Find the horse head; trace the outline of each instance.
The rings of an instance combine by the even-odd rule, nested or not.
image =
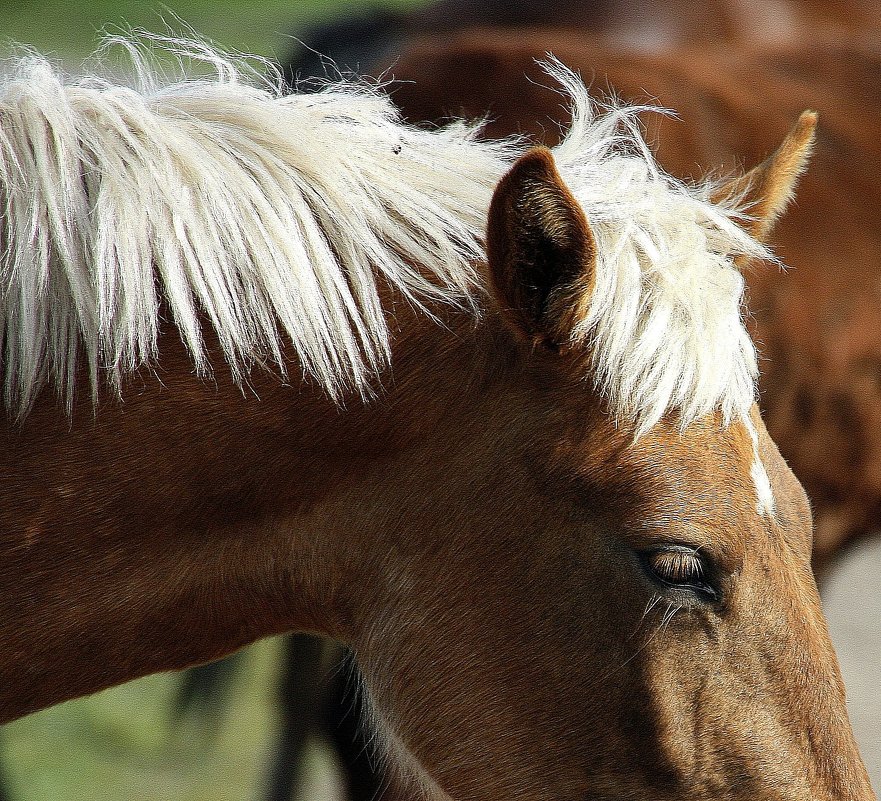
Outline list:
[[[784,206],[808,152],[815,120],[807,114],[771,160],[734,183],[686,188],[658,170],[628,109],[595,116],[581,82],[554,67],[575,101],[571,131],[553,152],[482,142],[462,125],[432,133],[403,126],[387,100],[353,86],[298,98],[247,80],[208,47],[192,51],[217,69],[218,78],[157,87],[154,78],[133,90],[102,80],[67,83],[47,63],[28,57],[2,89],[0,136],[2,370],[9,421],[0,434],[0,721],[146,673],[210,661],[258,638],[289,630],[318,632],[350,644],[361,664],[378,739],[389,759],[430,795],[480,801],[871,799],[872,794],[848,724],[842,685],[810,569],[811,519],[805,495],[768,436],[755,404],[756,356],[743,323],[741,261],[769,255],[758,241]],[[67,415],[43,389],[48,383],[67,401]],[[140,368],[161,369],[162,381],[132,375]],[[225,359],[232,375],[208,368]],[[106,383],[124,403],[103,398]]]
[[[741,322],[744,262],[761,249],[746,236],[763,238],[781,213],[808,158],[817,117],[806,112],[773,157],[744,176],[708,189],[705,196],[728,210],[695,201],[657,175],[642,181],[644,164],[622,161],[615,177],[566,173],[567,151],[534,150],[521,157],[497,186],[489,212],[487,241],[490,308],[478,349],[484,378],[459,404],[453,442],[434,442],[435,457],[410,492],[431,508],[408,527],[421,543],[419,567],[394,581],[408,598],[388,606],[403,609],[356,644],[396,763],[418,764],[426,786],[458,798],[846,799],[873,797],[847,721],[845,694],[810,565],[812,523],[808,498],[766,432],[755,399],[755,357]],[[729,214],[733,204],[743,211],[735,231]]]

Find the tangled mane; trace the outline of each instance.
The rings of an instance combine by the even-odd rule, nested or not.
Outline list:
[[[334,84],[317,93],[285,95],[277,82],[199,43],[162,40],[173,52],[211,67],[209,77],[165,81],[139,42],[117,40],[130,56],[134,78],[128,85],[95,75],[74,80],[34,53],[16,58],[0,83],[0,349],[6,407],[22,417],[45,384],[53,385],[71,408],[76,371],[87,369],[95,398],[104,379],[118,391],[124,375],[156,360],[161,313],[170,315],[200,374],[210,372],[200,319],[209,321],[237,382],[257,363],[273,363],[284,374],[286,344],[291,342],[303,368],[335,399],[351,389],[368,395],[372,380],[390,359],[389,330],[380,299],[380,287],[387,284],[423,310],[442,302],[479,309],[485,220],[493,188],[524,146],[513,141],[488,142],[475,139],[476,126],[459,123],[432,132],[405,125],[387,96],[358,84]],[[595,297],[572,339],[590,347],[595,379],[616,413],[647,431],[667,410],[679,409],[684,424],[718,407],[728,419],[749,407],[755,394],[756,354],[741,320],[743,283],[732,257],[768,255],[736,223],[737,212],[710,204],[707,187],[685,187],[661,172],[640,135],[635,108],[615,108],[599,114],[578,77],[553,62],[547,71],[561,82],[573,106],[573,126],[554,154],[562,175],[583,207],[597,238],[599,257]]]

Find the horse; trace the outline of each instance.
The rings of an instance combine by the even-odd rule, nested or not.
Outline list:
[[[210,72],[175,81],[160,77],[130,41],[134,76],[128,84],[99,74],[71,80],[36,55],[19,59],[0,90],[0,185],[2,189],[2,376],[6,414],[0,451],[0,721],[135,677],[213,660],[263,636],[291,630],[320,633],[349,645],[357,656],[378,747],[418,794],[479,801],[650,797],[660,799],[874,799],[847,720],[844,690],[810,568],[811,519],[806,496],[769,437],[756,406],[756,352],[742,319],[743,262],[771,256],[760,240],[785,206],[807,161],[817,117],[806,111],[769,160],[732,182],[685,185],[661,172],[641,137],[633,109],[595,110],[581,81],[558,64],[548,66],[573,104],[571,130],[553,151],[513,140],[481,141],[466,124],[428,132],[402,124],[389,99],[358,85],[293,96],[204,45],[169,44]]]
[[[655,115],[646,121],[661,164],[675,176],[687,179],[711,164],[719,171],[736,171],[741,157],[753,161],[770,151],[794,114],[807,105],[818,108],[825,123],[812,169],[805,179],[798,204],[773,233],[775,249],[794,271],[748,270],[753,332],[766,358],[761,377],[762,404],[769,430],[812,500],[815,521],[814,568],[821,576],[848,545],[877,531],[881,514],[880,451],[876,433],[881,417],[881,399],[877,379],[881,357],[881,316],[874,287],[880,270],[881,234],[874,212],[881,203],[881,122],[877,76],[881,73],[878,51],[855,42],[815,42],[808,48],[787,46],[754,50],[697,47],[660,54],[633,53],[563,29],[538,29],[513,35],[501,30],[479,30],[450,39],[427,38],[413,44],[396,65],[395,100],[410,121],[440,121],[450,115],[489,116],[489,132],[497,136],[518,132],[552,145],[568,121],[566,109],[546,89],[535,60],[550,49],[593,81],[595,93],[613,90],[634,103],[649,97],[680,112],[681,118]]]
[[[881,397],[877,390],[881,324],[873,288],[881,239],[873,217],[881,176],[875,168],[880,163],[878,107],[877,10],[858,4],[716,2],[698,6],[666,1],[647,9],[615,2],[483,3],[443,0],[412,12],[381,12],[344,20],[303,36],[312,49],[292,52],[281,67],[291,86],[310,87],[307,77],[327,75],[329,65],[403,79],[392,84],[395,102],[412,122],[487,115],[490,135],[526,134],[535,142],[555,143],[568,122],[566,106],[544,88],[545,78],[536,61],[552,50],[593,80],[595,92],[618,91],[632,100],[648,95],[681,112],[681,119],[648,118],[662,165],[676,176],[691,176],[700,164],[732,169],[769,151],[799,108],[820,105],[826,131],[797,208],[774,233],[785,263],[796,267],[795,274],[749,271],[754,334],[766,359],[761,377],[762,404],[769,431],[811,496],[815,515],[813,566],[821,586],[838,559],[859,540],[875,534],[881,511],[881,488],[877,476]],[[297,663],[285,663],[287,677],[298,673]],[[286,723],[295,732],[302,726],[295,717]]]

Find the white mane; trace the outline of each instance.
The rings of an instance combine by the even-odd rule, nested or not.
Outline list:
[[[209,371],[200,320],[208,320],[238,381],[255,362],[275,362],[283,372],[285,343],[291,343],[304,367],[334,398],[350,387],[365,393],[389,357],[389,333],[379,294],[387,284],[421,307],[440,302],[476,305],[481,283],[472,265],[482,260],[486,211],[495,185],[522,147],[474,140],[474,128],[461,124],[430,132],[403,125],[388,98],[358,85],[336,85],[316,94],[290,95],[205,46],[172,42],[172,47],[213,66],[213,77],[163,83],[136,46],[124,41],[138,76],[130,88],[96,76],[73,80],[34,54],[17,59],[0,83],[0,354],[7,409],[22,416],[47,382],[71,402],[75,371],[87,369],[96,395],[104,375],[117,388],[123,375],[155,359],[161,316],[171,316],[201,373]],[[683,424],[717,407],[730,416],[749,407],[754,396],[755,352],[741,321],[742,279],[732,263],[732,254],[767,255],[734,223],[732,214],[705,201],[705,189],[686,189],[659,171],[638,133],[633,109],[596,115],[581,81],[557,65],[550,68],[572,97],[575,123],[555,154],[561,173],[588,214],[601,254],[594,301],[573,337],[590,343],[597,380],[618,415],[648,429],[669,409],[681,410]]]
[[[555,61],[547,67],[572,99],[573,121],[565,139],[554,153],[560,173],[582,207],[596,237],[598,257],[597,279],[587,316],[573,333],[573,339],[590,343],[595,377],[617,415],[637,422],[639,434],[651,429],[669,409],[679,409],[682,426],[718,408],[727,422],[749,409],[756,395],[757,366],[755,348],[743,323],[744,278],[734,264],[736,255],[769,259],[772,255],[737,224],[738,211],[708,202],[713,185],[685,186],[660,170],[641,135],[637,115],[645,108],[617,107],[599,117],[582,82]]]

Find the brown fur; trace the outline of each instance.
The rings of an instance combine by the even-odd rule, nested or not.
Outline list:
[[[778,507],[773,520],[756,513],[752,442],[742,421],[727,429],[712,415],[682,432],[673,414],[634,444],[633,431],[614,422],[584,376],[586,354],[536,345],[510,323],[524,319],[548,341],[566,313],[551,304],[543,316],[501,313],[513,298],[529,297],[512,285],[531,274],[535,250],[507,242],[508,264],[488,266],[510,291],[492,298],[483,321],[452,311],[442,325],[404,307],[395,309],[394,369],[376,402],[337,409],[308,385],[284,386],[270,376],[255,373],[248,393],[239,393],[219,368],[213,387],[198,382],[173,331],[163,337],[158,374],[130,380],[122,401],[79,407],[70,421],[46,394],[22,425],[5,425],[0,453],[0,716],[2,720],[142,674],[211,659],[260,637],[287,629],[317,631],[353,646],[395,764],[413,767],[434,796],[477,801],[580,801],[619,798],[702,801],[796,799],[868,801],[873,797],[847,722],[844,692],[809,565],[810,517],[805,495],[752,410]],[[543,214],[514,201],[523,165],[501,186],[489,240],[579,214],[541,153],[526,162],[528,183],[545,185]],[[717,602],[665,589],[646,573],[639,556],[648,548],[686,543],[701,548],[722,593]],[[575,264],[586,287],[592,244],[572,236],[559,240],[562,272],[546,280],[571,284]]]
[[[796,183],[806,168],[814,142],[817,123],[817,113],[809,111],[804,111],[795,126],[787,135],[780,147],[763,162],[742,175],[728,181],[718,189],[714,201],[719,202],[734,202],[748,213],[743,226],[757,239],[765,242],[777,220],[794,197]]]

